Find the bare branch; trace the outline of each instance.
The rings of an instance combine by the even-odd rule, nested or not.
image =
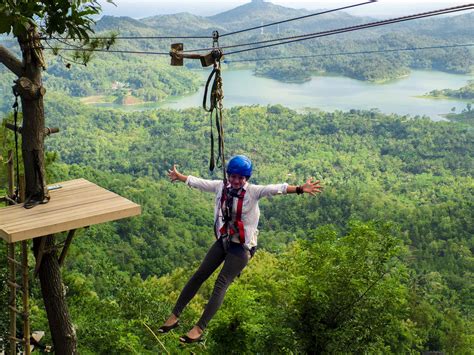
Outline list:
[[[4,64],[9,70],[13,72],[16,76],[20,77],[22,74],[22,62],[12,53],[4,47],[0,45],[0,62]]]

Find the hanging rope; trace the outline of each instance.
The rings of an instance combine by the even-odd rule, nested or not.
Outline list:
[[[20,178],[19,177],[20,173],[19,166],[19,162],[20,156],[19,158],[18,139],[18,129],[19,131],[18,124],[18,98],[19,94],[18,93],[14,88],[13,91],[15,97],[15,101],[12,107],[13,107],[14,113],[14,131],[16,162],[16,183],[14,200],[18,203],[20,198],[19,193]]]
[[[210,113],[211,143],[210,161],[209,168],[212,172],[217,167],[225,166],[224,147],[223,114],[222,116],[223,102],[223,93],[220,60],[216,60],[212,71],[207,80],[204,93],[203,104],[204,110]],[[214,117],[218,138],[218,151],[217,158],[215,157],[214,148],[214,138],[213,119]],[[209,106],[207,106],[209,87],[213,79],[209,101]],[[225,180],[225,173],[224,178]]]
[[[223,105],[223,100],[224,96],[222,78],[220,68],[220,61],[218,61],[218,74],[216,77],[217,86],[216,84],[216,94],[217,108],[216,115],[217,113],[216,120],[216,126],[218,130],[219,155],[218,162],[220,157],[220,159],[224,182],[227,182],[226,176],[225,165],[224,142],[223,113],[222,115]]]
[[[205,87],[203,99],[203,106],[204,110],[210,113],[211,149],[209,167],[210,171],[214,171],[216,166],[223,169],[223,177],[224,183],[226,183],[224,145],[223,114],[222,115],[224,93],[223,95],[223,83],[221,73],[221,64],[222,52],[219,47],[218,41],[219,37],[219,33],[215,30],[213,33],[213,48],[212,55],[214,59],[213,69],[208,78]],[[218,138],[218,150],[217,159],[215,158],[214,147],[213,117],[215,117],[215,122]],[[213,79],[209,101],[209,107],[207,106],[208,102],[209,87]]]

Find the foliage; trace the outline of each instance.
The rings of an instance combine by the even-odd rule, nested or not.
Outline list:
[[[473,100],[474,98],[474,80],[469,80],[471,81],[468,81],[467,85],[459,89],[455,90],[451,89],[435,90],[431,91],[428,95],[430,96],[437,97],[449,97],[459,99],[469,99]],[[469,106],[468,111],[472,110],[471,109],[471,106]]]
[[[194,345],[189,349],[196,353],[299,353],[332,352],[357,353],[363,351],[401,353],[417,353],[424,349],[463,353],[469,350],[472,343],[466,335],[468,324],[446,297],[448,289],[440,277],[434,273],[416,275],[406,267],[407,250],[398,236],[399,232],[390,225],[352,221],[348,233],[341,235],[329,226],[307,232],[308,239],[295,241],[278,256],[264,251],[258,252],[242,275],[230,288],[222,307],[211,324],[205,345]],[[72,270],[66,274],[65,281],[68,286],[68,297],[77,327],[81,353],[127,352],[144,354],[162,352],[165,348],[170,354],[183,351],[177,339],[178,334],[189,328],[200,314],[211,292],[216,275],[206,282],[181,317],[182,326],[178,331],[159,337],[160,345],[144,324],[156,330],[166,316],[192,270],[177,269],[167,275],[142,279],[121,271],[118,266],[104,260],[92,276]],[[98,289],[98,281],[106,282],[105,288]]]
[[[472,127],[474,124],[474,110],[472,104],[468,103],[470,104],[467,104],[465,109],[462,110],[462,112],[457,114],[453,112],[445,116],[451,121],[457,122],[459,123],[466,124]]]
[[[474,65],[474,60],[470,50],[464,48],[432,49],[413,51],[390,51],[397,48],[415,48],[420,47],[450,45],[449,41],[445,42],[426,36],[407,34],[385,34],[375,38],[365,39],[347,39],[340,41],[321,39],[315,43],[297,44],[279,49],[278,54],[255,56],[255,58],[268,57],[290,56],[294,59],[257,62],[255,69],[256,74],[267,76],[284,81],[292,81],[297,78],[301,81],[308,80],[314,72],[319,73],[323,72],[340,74],[357,79],[378,82],[385,81],[405,76],[413,69],[436,70],[458,73],[470,73]],[[369,53],[373,51],[384,51],[388,53]],[[346,55],[337,53],[356,53]],[[229,57],[231,63],[233,58]]]
[[[144,101],[161,101],[171,95],[182,95],[196,91],[198,86],[198,78],[189,71],[169,68],[169,64],[162,61],[140,58],[135,58],[133,67],[126,61],[113,57],[103,57],[95,57],[93,62],[89,63],[87,67],[75,65],[68,69],[62,59],[54,60],[45,74],[45,84],[51,90],[64,92],[76,97],[84,97],[96,95],[108,95],[112,96],[131,95]]]
[[[264,260],[286,260],[281,253],[290,252],[286,245],[297,239],[301,248],[309,248],[312,240],[328,238],[334,242],[334,267],[371,252],[370,246],[354,254],[338,240],[351,240],[352,230],[369,238],[393,240],[381,229],[348,223],[352,220],[367,222],[374,220],[394,221],[399,227],[399,232],[391,230],[398,241],[403,240],[411,250],[411,257],[402,260],[399,279],[391,279],[398,286],[379,303],[400,317],[384,323],[362,312],[356,319],[344,324],[344,333],[358,334],[364,321],[379,324],[365,337],[355,337],[375,351],[399,352],[465,348],[473,341],[468,329],[472,307],[472,213],[473,131],[460,123],[432,122],[427,119],[383,115],[374,111],[324,112],[300,114],[281,106],[235,108],[225,111],[227,154],[247,152],[257,167],[252,183],[283,181],[296,184],[309,175],[321,177],[326,187],[324,193],[316,198],[277,197],[262,201],[260,248],[277,253]],[[143,351],[163,351],[140,321],[157,327],[166,316],[188,276],[179,267],[186,267],[200,260],[212,241],[212,196],[164,181],[166,168],[178,162],[181,172],[218,179],[207,171],[208,116],[198,110],[173,111],[165,110],[134,113],[90,109],[62,96],[49,95],[48,116],[52,125],[60,125],[63,133],[48,141],[49,149],[57,151],[60,160],[69,164],[53,163],[50,167],[48,181],[54,182],[77,177],[87,178],[142,205],[142,217],[90,228],[74,242],[66,268],[85,281],[80,288],[97,296],[76,298],[71,304],[80,320],[79,335],[84,338],[83,349],[92,344],[99,349],[122,349],[112,339],[125,339],[135,345],[137,337],[143,341]],[[261,349],[272,341],[283,349],[309,349],[306,335],[280,313],[276,319],[271,317],[276,299],[267,304],[266,298],[236,284],[229,295],[231,311],[223,309],[211,325],[210,337],[204,350],[197,345],[196,352],[218,348],[229,330],[243,335],[242,349],[250,349],[255,334],[270,334]],[[352,297],[330,298],[326,314],[318,308],[318,317],[334,315],[334,307],[344,307],[378,274],[371,272],[352,286],[334,277],[326,287],[336,292],[351,291]],[[314,322],[321,346],[326,349],[340,349],[334,339],[352,340],[329,328],[322,331],[319,317]],[[184,327],[192,325],[211,290],[207,284],[184,317]],[[293,294],[309,295],[307,299],[283,298],[282,311],[313,302],[313,290],[299,290]],[[300,286],[318,285],[326,264],[314,264],[312,275],[300,274],[309,279]],[[116,304],[122,289],[131,297],[141,286],[147,298]],[[273,287],[265,282],[277,276],[251,274],[266,292]],[[175,334],[165,337],[167,349],[178,349]],[[97,341],[97,330],[89,327],[98,322],[103,329],[110,329]],[[359,275],[348,265],[341,275]],[[334,230],[312,231],[332,223]],[[376,333],[387,325],[391,336]],[[94,319],[80,312],[91,307]],[[285,292],[299,285],[296,278]],[[154,285],[154,275],[162,276],[160,283]],[[373,268],[376,257],[367,257]],[[252,265],[265,253],[259,251]],[[108,313],[100,317],[102,306]],[[291,265],[277,267],[286,271]],[[238,312],[241,305],[250,307]]]
[[[88,40],[94,22],[93,17],[101,12],[101,6],[98,0],[78,0],[68,1],[66,0],[53,2],[47,1],[40,2],[27,0],[18,2],[12,1],[5,1],[0,4],[0,13],[2,17],[0,29],[0,33],[12,34],[16,37],[20,37],[25,36],[32,26],[38,25],[35,22],[41,22],[39,25],[46,35],[52,35],[56,33],[65,33],[73,39]],[[109,0],[106,2],[113,2]]]
[[[326,191],[315,199],[292,196],[263,200],[259,252],[229,291],[223,306],[213,321],[205,344],[185,349],[200,353],[302,353],[324,352],[417,353],[425,350],[467,354],[474,345],[473,301],[473,206],[474,140],[472,127],[458,122],[431,122],[427,118],[383,115],[375,111],[299,113],[278,105],[265,107],[238,107],[226,111],[226,154],[245,153],[251,156],[257,168],[251,183],[287,182],[296,185],[311,175],[322,179]],[[70,310],[77,326],[81,353],[135,353],[182,352],[176,332],[160,337],[161,345],[146,327],[156,330],[167,316],[182,287],[212,241],[212,196],[165,181],[166,170],[175,162],[183,173],[218,179],[220,175],[207,172],[209,128],[207,115],[201,110],[133,112],[129,113],[89,108],[68,97],[104,94],[115,80],[125,84],[118,96],[131,94],[144,100],[158,100],[168,95],[189,92],[197,88],[192,74],[170,74],[150,60],[136,60],[136,71],[119,54],[88,66],[88,71],[75,67],[67,72],[59,61],[53,64],[45,80],[52,91],[46,96],[48,125],[61,127],[61,134],[48,139],[48,182],[56,182],[78,177],[86,178],[143,205],[142,217],[87,228],[74,241],[64,269]],[[472,54],[466,50],[434,50],[426,52],[401,53],[382,56],[322,57],[297,67],[302,79],[312,71],[331,71],[366,80],[383,80],[406,74],[410,68],[429,68],[465,73],[472,65]],[[258,55],[315,54],[321,45],[328,51],[348,51],[447,43],[431,21],[433,31],[416,37],[407,31],[394,35],[381,34],[373,39],[343,37],[339,43],[325,40],[306,45],[299,44],[276,52],[263,51]],[[211,292],[215,274],[203,287],[182,316],[183,332],[194,324]],[[46,330],[47,323],[37,286],[32,286],[32,319],[35,326]],[[448,35],[454,42],[470,24],[462,19],[455,19]],[[142,45],[124,41],[124,49],[157,49],[161,45],[144,41]],[[9,97],[11,75],[1,71],[0,90]],[[140,31],[156,32],[144,22],[126,20],[127,26],[139,26]],[[293,62],[288,62],[275,76],[292,76]],[[271,34],[240,36],[239,40],[270,38]],[[277,64],[264,63],[258,70],[272,71]],[[0,97],[0,108],[8,109],[11,100]],[[6,314],[0,315],[0,329],[6,329]],[[91,22],[75,24],[70,24],[86,30]],[[81,5],[90,6],[91,2],[70,2],[70,6]],[[470,118],[471,109],[456,118]],[[6,263],[1,263],[0,276],[4,276]],[[84,39],[80,29],[74,37]]]
[[[0,187],[0,197],[1,195],[2,187],[6,188],[8,186],[7,181],[8,174],[7,173],[7,164],[9,151],[12,151],[15,165],[14,169],[16,169],[16,162],[18,158],[20,162],[22,161],[21,138],[20,133],[18,136],[18,151],[19,157],[16,157],[14,134],[13,131],[6,128],[6,123],[14,124],[14,117],[12,113],[2,120],[0,128]],[[17,124],[21,127],[22,118],[22,114],[19,112]],[[23,164],[20,163],[20,175],[23,170]]]

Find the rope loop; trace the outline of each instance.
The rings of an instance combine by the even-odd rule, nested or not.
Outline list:
[[[221,55],[216,55],[214,62],[213,69],[208,78],[206,83],[203,100],[203,107],[205,111],[210,113],[210,135],[211,145],[209,169],[212,172],[216,166],[223,169],[223,178],[226,182],[225,169],[224,144],[223,117],[222,113],[223,107],[223,100],[224,96],[223,91],[223,83],[221,73],[221,63],[220,61]],[[217,157],[215,157],[214,150],[214,140],[213,117],[215,115],[215,124],[217,132],[217,138],[218,150]],[[209,103],[209,108],[207,105],[209,89],[211,85]],[[218,49],[216,53],[221,53]]]
[[[16,166],[16,183],[14,200],[18,203],[20,202],[19,189],[20,181],[19,174],[20,176],[19,163],[19,159],[20,159],[19,155],[18,140],[18,129],[19,131],[18,124],[18,98],[19,94],[16,90],[14,86],[13,88],[13,92],[15,97],[15,101],[12,107],[13,107],[14,113],[14,136],[15,144]]]

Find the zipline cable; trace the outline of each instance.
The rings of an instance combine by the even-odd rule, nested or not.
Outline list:
[[[365,2],[346,6],[334,9],[324,11],[284,20],[275,22],[253,27],[235,31],[233,32],[222,34],[221,37],[228,36],[240,33],[262,28],[284,23],[303,19],[320,15],[343,10],[377,2],[377,0],[370,0]],[[212,39],[212,36],[114,36],[94,36],[89,39],[112,39],[123,40],[146,39]],[[71,38],[64,38],[67,39],[73,39]]]
[[[365,54],[386,53],[390,52],[407,51],[425,50],[434,49],[455,48],[470,47],[474,46],[474,43],[469,43],[467,44],[441,45],[437,46],[417,47],[400,48],[379,50],[378,50],[351,52],[322,53],[320,54],[293,56],[273,57],[261,58],[250,59],[230,60],[224,60],[223,63],[228,64],[242,62],[271,61],[273,60],[296,59],[300,59],[317,57],[334,56],[352,55]]]
[[[303,19],[320,15],[352,8],[368,4],[377,2],[377,0],[371,0],[365,2],[346,6],[320,12],[306,15],[279,21],[266,24],[235,31],[229,33],[221,34],[220,37],[223,37],[232,35],[253,30],[276,25],[284,23]]]
[[[79,65],[85,65],[85,63],[83,61],[82,63],[72,58],[66,57],[59,53],[55,54],[60,57],[63,60],[69,63],[73,63]],[[55,48],[47,41],[49,40],[45,40],[45,44],[49,47],[44,49],[54,50],[53,51],[57,50],[57,48]],[[82,47],[74,46],[76,49],[80,49]]]
[[[277,41],[281,41],[283,42],[256,47],[225,53],[227,55],[235,54],[249,51],[297,42],[321,37],[364,29],[373,27],[377,27],[400,22],[429,17],[450,13],[474,9],[474,4],[468,4],[455,7],[443,9],[417,14],[380,21],[337,29],[327,31],[319,32],[296,36],[275,39],[250,43],[227,46],[221,46],[220,49],[233,48],[243,46],[247,46]],[[55,48],[59,50],[87,51],[132,54],[169,55],[169,52],[130,51],[126,50],[109,50],[99,49],[77,48]],[[183,52],[199,51],[206,50],[212,50],[212,48],[202,48],[200,49],[188,50]],[[285,41],[290,38],[292,40]]]
[[[317,57],[350,55],[383,53],[403,51],[411,51],[435,49],[456,48],[470,47],[474,46],[474,43],[469,43],[467,44],[441,45],[437,46],[417,47],[400,48],[379,50],[351,52],[344,52],[326,53],[307,55],[288,56],[278,57],[273,57],[249,59],[227,60],[223,60],[223,64],[228,64],[241,62],[262,61],[280,60],[289,59],[299,59]],[[122,53],[127,54],[140,54],[163,55],[169,56],[169,53],[152,52],[132,51],[110,50],[87,49],[83,48],[55,48],[49,45],[49,47],[43,49],[50,50],[70,50],[100,52]]]
[[[380,26],[415,19],[433,16],[472,9],[474,9],[474,4],[469,4],[443,9],[412,15],[354,26],[339,29],[300,35],[255,42],[224,46],[220,47],[223,49],[235,48],[243,46],[248,46],[294,39],[310,39],[314,36],[326,36],[339,33],[350,32],[349,29],[356,30],[360,29]],[[359,6],[371,3],[377,1],[371,1],[347,6],[322,12],[276,22],[232,32],[225,34],[219,36],[222,37],[251,30],[286,22],[298,20],[308,17],[341,10],[347,8]],[[141,39],[211,39],[214,37],[208,36],[122,36],[112,37],[91,37],[91,39]],[[196,52],[213,50],[208,47],[206,48],[199,48],[182,51],[185,52]],[[236,52],[231,52],[226,54],[228,55]],[[289,42],[284,42],[280,44],[291,43]],[[266,48],[269,46],[265,46],[261,48]],[[141,52],[138,54],[147,54]],[[343,32],[338,32],[343,30]]]
[[[89,39],[107,39],[128,40],[132,40],[153,39],[211,39],[214,37],[210,36],[96,36],[92,37],[89,37]],[[72,39],[74,38],[67,37],[63,39]]]
[[[51,39],[55,40],[61,43],[62,44],[66,45],[71,47],[80,49],[84,47],[81,46],[73,43],[67,42],[67,40],[62,38],[56,37],[52,37]],[[45,39],[45,41],[52,49],[53,47],[48,41],[48,39]]]
[[[279,43],[273,45],[277,45],[296,42],[297,39],[302,40],[327,36],[335,34],[354,31],[367,28],[375,27],[422,18],[429,17],[456,12],[474,9],[474,3],[453,7],[435,10],[427,12],[410,15],[384,20],[358,25],[324,31],[292,36],[253,42],[238,44],[223,46],[219,47],[222,49],[226,49],[233,48],[256,45],[274,42],[287,41]],[[213,48],[197,48],[184,51],[182,52],[194,52],[211,50]],[[225,53],[226,55],[238,53],[238,51]],[[263,46],[254,49],[266,48],[272,46]]]
[[[307,55],[286,56],[280,57],[269,57],[249,59],[227,60],[223,60],[223,64],[228,64],[241,62],[262,61],[280,60],[289,59],[299,59],[317,57],[350,55],[383,53],[403,51],[410,51],[425,50],[436,49],[457,48],[470,47],[474,46],[474,43],[470,43],[466,44],[442,45],[437,46],[417,47],[400,48],[379,50],[351,52],[344,52],[326,53]],[[148,52],[135,51],[107,50],[77,48],[55,48],[49,45],[49,47],[43,49],[50,50],[79,50],[98,52],[110,52],[114,53],[137,54],[167,55],[170,53]]]
[[[44,49],[53,50],[59,50],[80,51],[100,52],[113,53],[134,54],[160,55],[164,55],[169,57],[171,53],[167,52],[158,52],[142,51],[120,50],[95,49],[89,48],[68,48],[64,47],[60,48],[56,48],[50,47],[52,48],[46,48]]]
[[[222,46],[221,49],[235,48],[237,47],[254,45],[272,42],[283,41],[279,43],[275,43],[267,45],[245,49],[224,53],[227,55],[276,46],[311,39],[333,35],[347,32],[351,32],[363,29],[382,26],[397,23],[445,14],[473,9],[474,9],[474,3],[455,7],[436,10],[428,12],[411,15],[385,20],[373,22],[365,24],[325,31],[295,36],[288,37],[269,40],[250,43],[227,46]]]

